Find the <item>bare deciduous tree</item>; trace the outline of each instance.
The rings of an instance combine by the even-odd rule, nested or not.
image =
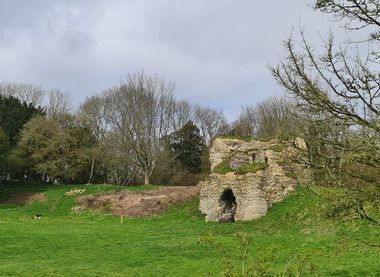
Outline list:
[[[79,116],[84,122],[92,131],[97,140],[100,141],[104,139],[109,129],[109,117],[108,115],[110,111],[107,105],[107,98],[103,95],[98,96],[92,96],[86,99],[84,103],[80,106],[79,111]]]
[[[189,122],[194,120],[194,110],[192,105],[188,101],[182,100],[180,101],[175,101],[175,107],[173,123],[173,131],[179,130]]]
[[[206,145],[210,145],[214,140],[218,136],[225,133],[228,128],[228,124],[223,113],[219,111],[209,108],[205,108],[200,106],[195,106],[195,117],[194,121],[197,126],[200,130],[203,137]]]
[[[110,132],[112,133],[107,133],[107,135],[101,143],[99,147],[101,154],[101,159],[100,161],[107,174],[107,180],[113,183],[116,183],[120,185],[127,185],[131,183],[136,181],[140,172],[139,168],[136,167],[136,161],[134,153],[131,146],[128,140],[126,140],[120,133]]]
[[[266,138],[282,136],[290,132],[290,129],[295,129],[296,113],[296,105],[290,99],[283,97],[272,97],[254,106],[247,107],[243,108],[237,121],[233,124],[232,128],[235,135],[242,137],[266,137]]]
[[[44,91],[41,86],[25,83],[5,82],[0,84],[0,94],[17,98],[22,102],[36,106],[38,106],[42,104],[43,99],[44,95]]]
[[[353,211],[362,218],[374,221],[367,213],[368,207],[379,203],[379,186],[380,150],[379,146],[380,136],[380,75],[379,68],[380,2],[376,0],[316,0],[316,8],[331,14],[345,22],[344,27],[350,31],[363,30],[368,32],[369,37],[361,42],[350,42],[337,46],[331,33],[325,45],[325,51],[321,54],[316,53],[306,39],[301,29],[301,47],[297,47],[292,38],[288,39],[285,44],[286,56],[280,64],[271,70],[275,78],[287,91],[298,99],[313,119],[319,120],[321,124],[315,125],[311,124],[309,144],[309,148],[314,152],[311,162],[315,168],[317,181],[324,184],[332,184],[342,186],[347,194],[334,209],[339,214],[348,214]],[[325,179],[321,178],[327,175]]]
[[[369,31],[370,41],[364,50],[356,43],[349,43],[344,47],[335,45],[332,34],[325,45],[325,53],[321,55],[316,54],[305,38],[303,30],[301,31],[302,39],[302,49],[297,48],[291,37],[285,44],[287,56],[278,66],[272,69],[273,75],[279,83],[305,104],[312,107],[315,112],[328,113],[333,117],[344,120],[348,123],[366,127],[380,133],[380,83],[378,66],[380,57],[378,47],[380,28],[380,2],[371,0],[318,0],[315,7],[342,19],[346,19],[345,28],[349,30],[367,29]]]
[[[232,124],[232,129],[233,135],[238,137],[245,138],[252,137],[256,135],[257,124],[256,111],[255,106],[249,106],[247,107],[243,107],[239,115],[238,119],[234,122]]]
[[[317,0],[316,3],[315,8],[327,13],[331,14],[339,20],[346,19],[344,27],[348,30],[357,30],[362,29],[373,26],[376,28],[373,30],[371,30],[368,38],[371,42],[371,40],[380,40],[380,32],[375,29],[379,27],[380,27],[380,5],[379,1],[375,0]]]
[[[95,172],[95,166],[102,163],[103,167],[109,166],[108,168],[111,173],[112,171],[112,179],[119,184],[125,184],[125,178],[119,178],[120,174],[120,170],[115,170],[115,160],[119,162],[119,166],[123,167],[122,159],[115,159],[121,155],[118,151],[117,144],[115,143],[116,146],[111,146],[110,141],[116,142],[115,137],[108,134],[109,126],[107,113],[109,112],[107,105],[107,99],[102,95],[98,96],[92,96],[86,99],[84,103],[80,106],[78,114],[79,120],[81,123],[91,130],[92,134],[96,140],[96,146],[91,149],[92,160],[90,174],[88,183],[91,183]]]
[[[144,175],[144,183],[149,184],[152,173],[157,164],[162,148],[160,140],[172,130],[172,123],[174,108],[174,98],[173,96],[174,84],[160,78],[149,76],[143,73],[139,73],[129,76],[127,80],[108,92],[108,99],[112,112],[110,115],[110,122],[113,129],[129,142],[134,153],[138,165]]]
[[[49,91],[48,96],[48,102],[46,110],[47,110],[47,114],[50,116],[55,116],[53,115],[64,113],[68,113],[70,110],[70,95],[66,92],[56,89]]]
[[[295,104],[287,98],[283,97],[273,97],[263,102],[258,104],[256,108],[257,132],[257,136],[262,137],[272,137],[285,135],[290,132],[296,128],[296,116],[295,118],[296,109]]]

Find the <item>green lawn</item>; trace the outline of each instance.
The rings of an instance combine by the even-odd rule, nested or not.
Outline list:
[[[121,187],[101,185],[61,186],[46,187],[48,186],[19,184],[10,186],[0,186],[0,199],[5,197],[11,191],[33,191],[44,192],[49,201],[42,203],[35,203],[28,205],[14,205],[0,206],[0,276],[221,276],[223,271],[223,261],[219,249],[224,250],[234,270],[239,272],[241,263],[238,258],[242,252],[237,234],[245,234],[253,238],[249,248],[249,267],[262,268],[268,267],[271,272],[284,272],[288,268],[300,266],[313,265],[318,276],[380,276],[380,248],[368,246],[365,242],[380,243],[380,228],[363,221],[340,223],[324,218],[325,203],[305,188],[301,188],[289,198],[271,208],[267,216],[254,222],[225,224],[205,223],[202,215],[198,211],[198,199],[173,207],[165,214],[148,218],[125,219],[122,225],[118,217],[96,212],[87,212],[80,215],[72,214],[70,210],[75,204],[74,197],[64,196],[65,192],[75,188],[85,188],[87,193],[121,190]],[[215,241],[210,244],[199,242],[212,235]],[[41,214],[45,217],[40,220],[33,219],[34,214]],[[129,189],[145,189],[140,186]]]

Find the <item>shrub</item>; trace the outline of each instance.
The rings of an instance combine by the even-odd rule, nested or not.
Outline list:
[[[233,172],[234,171],[230,166],[228,163],[224,162],[221,163],[216,166],[215,167],[213,171],[215,173],[221,174],[225,174],[229,172]]]

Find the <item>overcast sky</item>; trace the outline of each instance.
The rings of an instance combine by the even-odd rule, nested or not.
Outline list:
[[[304,26],[311,40],[318,44],[321,37],[326,37],[330,26],[335,24],[326,17],[312,10],[313,0],[122,0],[0,0],[0,81],[19,81],[39,84],[47,89],[60,88],[70,93],[76,106],[89,95],[97,93],[116,84],[129,73],[142,70],[175,81],[177,97],[188,99],[192,102],[223,109],[230,120],[237,114],[241,106],[257,103],[270,96],[284,93],[273,80],[267,66],[276,64],[282,53],[282,43],[290,34],[293,27]]]

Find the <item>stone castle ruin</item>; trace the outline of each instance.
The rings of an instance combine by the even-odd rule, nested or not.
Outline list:
[[[206,215],[206,221],[226,222],[243,221],[257,219],[265,215],[269,207],[273,204],[282,200],[290,193],[294,190],[297,184],[296,176],[300,176],[301,168],[294,161],[298,154],[300,148],[305,149],[305,144],[302,140],[298,139],[293,143],[284,144],[274,140],[266,142],[256,141],[251,141],[247,142],[235,139],[216,139],[210,151],[210,159],[212,172],[208,179],[200,183],[200,211]]]

